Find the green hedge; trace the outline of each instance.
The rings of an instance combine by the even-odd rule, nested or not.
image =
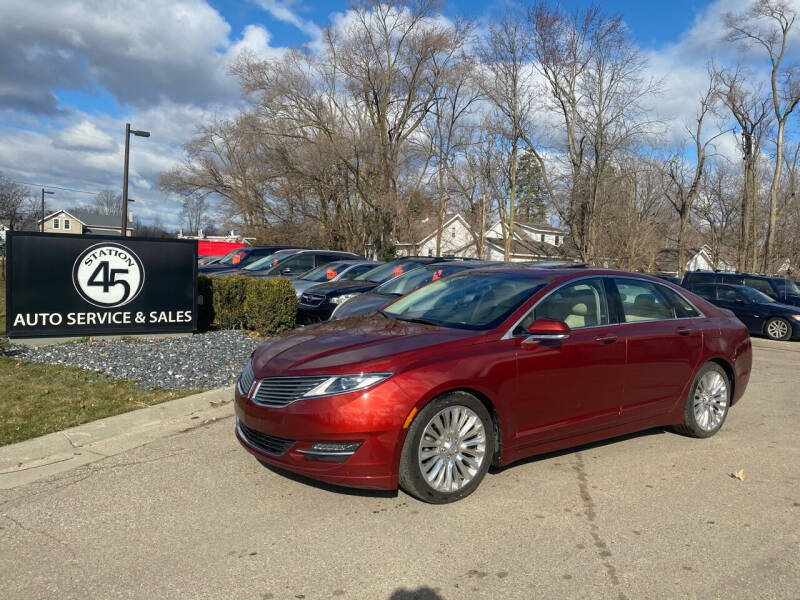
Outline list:
[[[294,328],[295,324],[297,308],[297,299],[295,291],[290,281],[284,278],[250,278],[246,285],[243,307],[247,328],[256,331],[262,336],[274,335]]]
[[[237,275],[218,277],[198,276],[198,296],[204,298],[198,307],[198,330],[207,330],[213,322],[223,329],[244,329],[253,330],[264,336],[274,335],[292,329],[295,325],[297,302],[295,291],[289,280],[282,278],[254,278]]]
[[[217,324],[224,329],[246,328],[244,308],[245,290],[250,278],[238,275],[218,277],[213,278],[213,307]]]

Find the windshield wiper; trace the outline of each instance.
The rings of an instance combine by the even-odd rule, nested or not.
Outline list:
[[[392,316],[392,318],[403,321],[422,324],[437,326],[441,327],[442,325],[438,322],[421,318],[405,318],[397,316]]]

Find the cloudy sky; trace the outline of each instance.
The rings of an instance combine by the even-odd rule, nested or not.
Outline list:
[[[347,0],[0,0],[0,172],[18,182],[49,186],[57,192],[48,198],[51,208],[90,202],[91,194],[105,188],[121,189],[125,122],[152,132],[150,139],[132,138],[130,196],[138,200],[132,210],[145,220],[160,219],[165,226],[178,228],[178,202],[165,196],[156,188],[157,175],[180,161],[182,145],[200,123],[235,111],[241,99],[236,83],[228,73],[229,64],[245,47],[264,57],[278,55],[284,47],[312,46],[323,26],[347,9]],[[730,59],[722,38],[722,14],[745,4],[745,0],[673,0],[669,2],[643,2],[639,0],[606,0],[602,4],[605,11],[621,13],[648,59],[653,75],[665,81],[658,103],[659,116],[677,129],[690,115],[703,80],[707,58],[715,53],[723,61]],[[484,22],[501,10],[508,0],[450,0],[445,3],[445,15],[465,14]],[[587,2],[563,1],[565,8],[585,6]]]

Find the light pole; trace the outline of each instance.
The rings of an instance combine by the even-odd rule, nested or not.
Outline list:
[[[41,220],[42,218],[41,227],[41,232],[44,232],[45,220],[45,194],[51,195],[55,193],[52,191],[46,190],[43,186],[41,189]]]
[[[128,193],[129,154],[130,148],[130,134],[140,137],[149,137],[151,132],[131,129],[130,123],[126,123],[126,139],[125,144],[124,167],[122,202],[121,236],[125,237],[127,233],[127,215]]]

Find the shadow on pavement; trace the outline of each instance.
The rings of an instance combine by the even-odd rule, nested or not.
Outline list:
[[[266,469],[270,470],[278,475],[305,485],[326,491],[339,494],[364,497],[390,498],[399,496],[397,490],[386,490],[366,489],[352,488],[334,485],[312,479],[274,466],[263,462],[259,461]]]
[[[427,587],[421,587],[416,590],[396,589],[387,600],[444,600],[441,596],[432,589]]]

